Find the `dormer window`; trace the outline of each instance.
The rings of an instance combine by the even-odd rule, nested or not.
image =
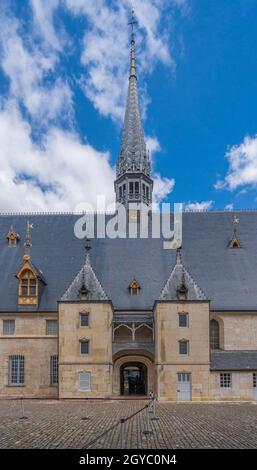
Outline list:
[[[238,237],[236,236],[234,237],[233,237],[231,241],[229,243],[229,247],[233,249],[236,249],[241,247],[240,241]]]
[[[8,241],[8,245],[11,246],[16,246],[20,238],[18,234],[18,233],[15,232],[12,227],[11,228],[8,233],[6,237]]]
[[[239,223],[239,218],[235,216],[234,215],[233,224],[233,234],[231,239],[228,244],[230,248],[234,249],[241,248],[241,243],[239,238],[237,234],[237,227]]]
[[[137,280],[135,279],[134,279],[129,286],[130,294],[133,295],[138,295],[141,288]]]
[[[26,270],[22,272],[20,280],[20,291],[19,295],[23,297],[37,296],[37,289],[38,285],[37,280],[35,276],[32,271]]]
[[[177,291],[177,296],[178,300],[183,300],[181,301],[187,300],[187,296],[188,290],[184,283],[182,284],[181,285]]]
[[[19,283],[18,286],[18,305],[29,305],[38,306],[40,293],[46,283],[43,277],[43,273],[39,270],[28,260],[24,260],[23,266],[20,269],[16,275]]]
[[[79,294],[80,300],[88,300],[89,298],[89,291],[86,287],[85,284],[82,284],[81,288],[79,290]]]

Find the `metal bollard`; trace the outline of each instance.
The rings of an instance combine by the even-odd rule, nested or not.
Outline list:
[[[125,449],[125,418],[121,418],[120,421],[120,449]]]
[[[156,398],[154,398],[153,405],[153,417],[152,415],[151,420],[159,420],[159,417],[156,416],[156,402],[157,402]]]
[[[89,420],[90,418],[90,405],[89,400],[86,400],[86,404],[85,408],[86,412],[85,411],[85,416],[80,419],[82,420]]]
[[[146,405],[146,428],[143,432],[144,435],[152,435],[153,433],[153,432],[150,428],[149,411],[149,405]]]
[[[21,414],[20,419],[29,419],[27,418],[29,417],[25,416],[24,405],[23,396],[21,399]]]

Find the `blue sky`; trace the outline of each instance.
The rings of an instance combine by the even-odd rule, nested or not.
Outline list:
[[[129,53],[129,29],[127,25],[130,1],[124,0],[8,0],[1,0],[0,12],[0,211],[78,210],[85,203],[95,204],[96,194],[106,194],[108,203],[113,200],[113,183],[121,139],[122,125],[128,81]],[[186,209],[238,210],[257,207],[257,64],[256,55],[257,33],[257,0],[135,0],[134,4],[138,21],[136,41],[140,97],[146,141],[152,157],[156,201],[184,202]]]

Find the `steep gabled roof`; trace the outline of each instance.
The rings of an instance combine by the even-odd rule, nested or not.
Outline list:
[[[181,254],[181,250],[177,249],[176,263],[167,282],[165,286],[162,290],[159,300],[178,300],[178,292],[182,291],[186,293],[186,297],[188,301],[197,300],[207,300],[206,296],[190,274],[185,267],[182,261]]]
[[[229,249],[228,242],[231,238],[231,212],[183,212],[183,263],[188,269],[192,277],[211,302],[210,306],[211,310],[231,311],[236,310],[244,312],[257,311],[257,225],[257,211],[240,211],[240,238],[242,242],[242,249]],[[34,265],[43,271],[47,284],[40,300],[39,311],[57,311],[57,302],[62,296],[83,265],[82,257],[84,241],[75,236],[74,227],[80,216],[73,214],[36,214],[0,215],[0,311],[5,312],[17,312],[17,281],[15,274],[21,266],[24,250],[24,227],[28,218],[33,224],[33,245],[31,249],[31,259]],[[163,238],[154,238],[150,237],[142,239],[115,238],[92,238],[91,265],[108,298],[113,304],[115,310],[151,310],[170,276],[172,267],[176,265],[176,252],[163,249]],[[14,249],[9,247],[5,237],[11,224],[21,236],[21,240]],[[139,295],[131,295],[128,287],[134,276],[140,283],[141,289]],[[106,224],[112,216],[106,215]],[[95,216],[95,232],[97,225]]]
[[[97,277],[91,265],[89,251],[86,256],[85,264],[84,265],[74,279],[64,294],[61,298],[61,301],[76,301],[81,299],[80,294],[81,290],[86,291],[87,295],[87,301],[104,301],[109,300]]]

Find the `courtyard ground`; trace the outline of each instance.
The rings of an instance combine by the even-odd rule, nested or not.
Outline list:
[[[116,426],[121,417],[127,417],[138,411],[145,406],[147,402],[142,400],[106,401],[66,400],[62,401],[48,400],[24,400],[24,413],[28,419],[20,419],[21,413],[21,400],[0,400],[0,448],[118,448],[120,425]],[[240,403],[162,403],[157,405],[156,412],[157,420],[150,420],[150,429],[153,433],[148,436],[142,432],[148,428],[145,409],[126,422],[125,427],[125,448],[141,449],[212,448],[257,448],[257,403]],[[89,415],[89,420],[81,419]],[[152,412],[149,417],[153,416]]]

